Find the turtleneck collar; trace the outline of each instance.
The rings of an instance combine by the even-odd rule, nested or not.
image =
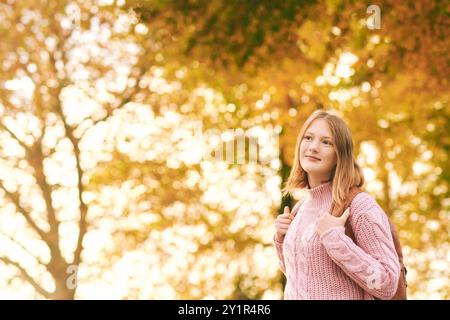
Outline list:
[[[327,182],[322,184],[311,189],[309,188],[306,189],[309,204],[308,207],[322,207],[328,205],[326,204],[331,204],[332,198],[332,184],[331,182]]]

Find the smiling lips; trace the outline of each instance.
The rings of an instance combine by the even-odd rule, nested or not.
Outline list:
[[[308,155],[306,156],[309,160],[316,161],[320,161],[320,159],[313,156]]]

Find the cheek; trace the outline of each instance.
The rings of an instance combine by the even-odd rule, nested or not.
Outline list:
[[[302,156],[304,155],[306,147],[305,143],[302,142],[300,145],[299,151],[299,155]]]
[[[299,148],[299,163],[302,167],[306,164],[305,161],[304,157],[306,153],[306,144],[302,143],[301,144]]]
[[[337,159],[336,153],[335,153],[334,149],[332,149],[327,152],[326,160],[327,158],[327,163],[331,165],[334,165],[336,163]]]

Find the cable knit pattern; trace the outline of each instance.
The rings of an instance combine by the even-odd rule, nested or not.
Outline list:
[[[400,267],[394,246],[387,217],[379,205],[369,194],[362,192],[355,197],[350,206],[350,214],[349,219],[356,238],[356,244],[346,235],[344,227],[336,227],[329,230],[319,237],[315,230],[319,217],[321,213],[330,211],[332,202],[331,183],[329,182],[308,190],[307,195],[298,212],[291,224],[282,243],[278,242],[274,236],[273,240],[277,252],[281,268],[287,280],[283,299],[363,299],[370,300],[374,298],[389,299],[395,294],[400,274]]]

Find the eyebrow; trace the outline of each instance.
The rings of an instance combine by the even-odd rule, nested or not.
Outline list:
[[[331,140],[332,140],[332,138],[327,136],[322,136],[322,138],[327,138]],[[315,135],[313,133],[308,131],[309,132],[304,133],[306,134],[308,134]]]

